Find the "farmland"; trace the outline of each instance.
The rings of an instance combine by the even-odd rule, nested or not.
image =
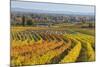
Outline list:
[[[79,62],[94,61],[95,59],[95,41],[93,33],[94,29],[82,28],[64,28],[48,27],[13,27],[12,25],[11,30],[11,61],[11,65],[14,66],[30,65],[47,64],[62,63]],[[85,33],[86,32],[88,33]]]

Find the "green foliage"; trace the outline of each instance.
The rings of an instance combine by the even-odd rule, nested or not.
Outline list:
[[[26,25],[30,26],[33,25],[32,20],[30,19],[28,19]]]
[[[22,19],[22,25],[25,26],[25,16],[23,14]]]

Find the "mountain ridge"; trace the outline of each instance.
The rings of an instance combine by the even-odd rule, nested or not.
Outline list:
[[[23,12],[28,13],[26,12],[31,13],[42,13],[55,14],[59,14],[72,15],[87,15],[94,16],[94,13],[90,13],[78,12],[72,11],[74,12],[70,11],[52,11],[46,10],[42,9],[44,10],[36,9],[31,9],[19,8],[11,8],[11,12]]]

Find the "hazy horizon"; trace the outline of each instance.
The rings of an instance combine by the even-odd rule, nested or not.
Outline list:
[[[73,13],[77,12],[75,13],[89,14],[94,15],[95,13],[95,6],[83,5],[78,5],[64,4],[58,4],[52,3],[38,2],[32,2],[18,1],[11,1],[11,9],[13,9],[13,8],[17,10],[17,8],[26,9],[30,9],[28,10],[26,10],[26,12],[30,10],[33,11],[34,10],[40,10],[51,12],[49,11],[53,12],[62,13],[66,14],[67,12],[71,13],[69,12],[75,12]],[[24,11],[24,10],[23,9],[23,11]],[[42,12],[43,11],[41,11],[41,12]]]

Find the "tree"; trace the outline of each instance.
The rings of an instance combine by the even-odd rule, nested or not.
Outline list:
[[[30,25],[28,26],[33,25],[32,20],[30,19],[27,20],[27,25]]]
[[[80,18],[80,20],[82,23],[86,23],[86,19],[83,17],[84,18]]]
[[[92,23],[89,23],[89,26],[87,27],[92,28],[93,27]]]
[[[22,19],[22,25],[25,26],[25,16],[23,14]]]

